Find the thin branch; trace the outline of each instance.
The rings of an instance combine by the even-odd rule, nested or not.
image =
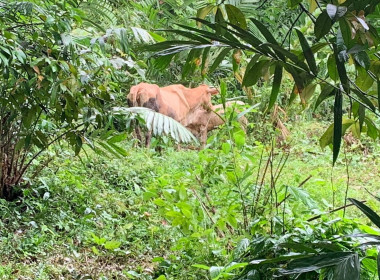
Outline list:
[[[84,124],[82,123],[73,128],[66,131],[51,141],[43,148],[32,157],[29,161],[22,169],[20,172],[19,176],[16,181],[15,184],[18,184],[22,177],[25,172],[32,162],[43,152],[51,145],[62,138],[68,133],[73,131],[77,129]]]
[[[290,37],[290,34],[291,32],[294,28],[296,23],[297,23],[304,11],[302,9],[300,13],[292,24],[285,36],[281,44],[281,46],[283,46],[288,36]]]
[[[345,192],[344,205],[346,206],[347,204],[348,191],[349,189],[350,179],[349,172],[347,154],[347,145],[344,145],[344,151],[346,167],[347,183]],[[343,213],[343,218],[345,217],[346,209],[347,208],[345,206]]]
[[[262,4],[255,9],[257,10],[263,7],[268,1],[269,0],[264,0]]]
[[[21,23],[23,24],[19,24],[8,28],[5,30],[9,31],[22,27],[27,27],[32,26],[32,27],[36,25],[43,25],[46,23],[29,23],[31,24],[25,23]]]
[[[347,204],[349,205],[345,205],[335,209],[328,211],[330,212],[324,213],[326,214],[330,214],[336,212],[340,210],[345,209],[349,207],[354,206],[354,204]],[[315,216],[307,220],[309,222],[310,222],[319,218],[321,218],[322,214]],[[362,201],[359,202],[365,203],[368,201],[364,200]]]

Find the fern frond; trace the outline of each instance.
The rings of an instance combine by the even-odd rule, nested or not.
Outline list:
[[[40,14],[46,14],[46,12],[42,7],[42,6],[37,4],[33,1],[4,1],[4,0],[0,2],[0,8],[4,10],[6,16],[8,16],[11,14],[20,14],[25,16],[29,16],[33,15],[34,11]]]
[[[118,22],[118,20],[113,7],[112,2],[103,0],[89,0],[87,1],[82,1],[80,4],[80,8],[84,10],[87,15],[87,19],[102,25],[102,26],[107,28],[110,27],[116,26]]]
[[[250,13],[254,12],[259,4],[260,4],[261,0],[227,0],[223,3],[228,4],[230,4],[238,8],[244,13]]]

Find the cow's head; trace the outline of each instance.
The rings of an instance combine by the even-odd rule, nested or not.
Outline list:
[[[219,92],[217,88],[213,87],[209,87],[207,90],[207,93],[210,93],[211,95],[215,95],[219,94]]]
[[[211,86],[205,85],[207,84],[203,84],[199,86],[202,87],[206,89],[206,93],[208,93],[212,95],[220,94],[219,93],[219,92],[217,88]]]

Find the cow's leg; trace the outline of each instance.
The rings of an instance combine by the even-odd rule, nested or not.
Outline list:
[[[149,130],[147,133],[146,131],[145,138],[145,144],[146,148],[150,148],[151,138],[151,133]]]
[[[138,146],[140,146],[141,148],[142,144],[142,137],[141,128],[137,125],[136,124],[135,131],[136,137],[138,141]]]
[[[202,126],[200,129],[200,135],[201,149],[204,149],[205,145],[206,146],[207,139],[207,135],[208,129],[207,131],[207,126]]]

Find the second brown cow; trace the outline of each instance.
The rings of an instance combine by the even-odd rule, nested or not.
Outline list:
[[[145,83],[141,83],[132,87],[127,97],[128,105],[132,107],[145,107],[170,117],[181,123],[182,125],[187,126],[189,122],[188,120],[188,116],[199,110],[210,111],[212,106],[211,99],[212,95],[218,94],[218,90],[207,85],[203,84],[196,88],[187,88],[180,84],[167,86],[160,88],[158,85]],[[147,137],[147,144],[149,145],[149,137]]]
[[[212,130],[218,127],[224,123],[224,113],[223,104],[219,104],[211,107],[211,110],[205,110],[201,108],[198,109],[188,115],[186,127],[188,129],[198,138],[203,146],[205,146],[207,139],[207,133]],[[225,104],[225,108],[233,108],[234,112],[239,112],[238,106],[246,105],[244,102],[238,101],[230,101]],[[240,125],[241,124],[245,130],[248,122],[246,118],[243,116],[239,118]]]

